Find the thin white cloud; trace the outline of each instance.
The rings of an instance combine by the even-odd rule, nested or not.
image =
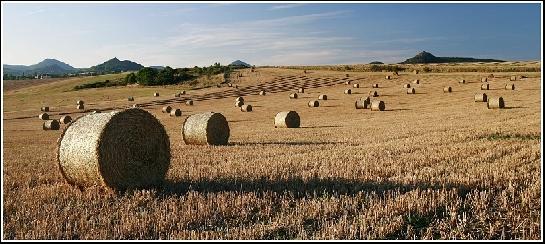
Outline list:
[[[30,16],[46,12],[46,9],[38,9],[36,10],[30,11],[25,14],[25,16]]]
[[[434,37],[428,37],[408,38],[402,38],[386,40],[378,41],[373,42],[373,43],[378,44],[390,44],[394,43],[409,44],[416,43],[434,41],[445,40],[448,38],[446,37],[441,36],[438,36]]]
[[[270,7],[269,10],[274,10],[289,9],[299,7],[306,5],[306,4],[299,3],[295,3],[293,4],[289,4],[275,5]]]

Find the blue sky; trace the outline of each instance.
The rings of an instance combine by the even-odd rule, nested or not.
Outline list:
[[[453,56],[502,59],[507,60],[541,60],[541,5],[537,3],[485,3],[481,4],[383,3],[376,4],[364,3],[224,3],[214,4],[162,3],[8,3],[2,2],[2,64],[34,64],[46,58],[55,58],[77,67],[90,67],[116,56],[122,60],[128,59],[146,65],[168,65],[174,67],[187,67],[209,65],[215,62],[226,64],[238,59],[257,65],[344,64],[366,63],[377,60],[389,63],[400,62],[424,49],[438,56]]]

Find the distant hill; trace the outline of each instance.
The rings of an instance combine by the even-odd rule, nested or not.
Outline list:
[[[27,66],[23,65],[12,65],[4,64],[3,66],[4,70],[4,74],[15,75],[23,75],[23,74],[27,75],[38,74],[38,75],[42,74],[46,74],[59,75],[76,72],[79,70],[65,63],[55,59],[45,59],[37,64]]]
[[[141,69],[145,67],[137,63],[127,60],[121,61],[115,57],[111,59],[101,64],[89,68],[89,71],[109,73],[111,72],[132,71],[136,71]]]
[[[158,69],[156,70],[161,70],[165,68],[164,66],[148,66],[151,68]]]
[[[370,64],[385,64],[383,62],[377,61],[373,61],[373,62],[368,63]]]
[[[242,61],[238,60],[235,61],[228,65],[231,66],[236,66],[247,67],[251,67],[251,65]]]
[[[415,56],[404,61],[399,64],[415,64],[438,63],[447,63],[468,62],[505,62],[505,61],[493,59],[480,59],[461,57],[437,57],[430,53],[425,51],[422,51]]]

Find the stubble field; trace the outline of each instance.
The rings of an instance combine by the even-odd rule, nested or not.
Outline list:
[[[190,90],[188,86],[103,88],[78,91],[66,91],[81,80],[65,80],[5,92],[3,98],[3,239],[541,239],[541,72],[499,72],[489,81],[490,90],[480,91],[480,79],[491,73],[402,73],[386,81],[384,72],[344,72],[312,70],[305,75],[302,70],[270,68],[258,68],[256,72],[242,71],[243,76],[233,81],[238,88],[224,86]],[[123,108],[139,102],[162,122],[170,138],[171,164],[164,186],[156,189],[112,193],[98,187],[81,189],[67,183],[62,177],[55,159],[56,143],[61,131],[42,131],[42,121],[37,118],[41,106],[50,105],[53,119],[67,112],[74,118],[86,114],[76,111],[75,100],[85,100],[88,109]],[[228,120],[231,133],[228,146],[205,146],[185,145],[181,137],[182,122],[189,115],[207,111],[221,112]],[[277,112],[296,110],[301,118],[301,128],[293,129],[274,128],[273,121]],[[386,111],[357,110],[354,106],[355,99],[368,95],[370,90],[376,90],[380,96],[371,99],[385,101]],[[480,92],[505,98],[506,109],[487,109],[486,103],[474,102],[474,95]],[[244,113],[233,105],[237,94],[243,94],[247,102],[255,111]],[[164,103],[183,110],[182,116],[174,118],[160,112]],[[317,100],[320,94],[327,94],[328,99],[315,108],[307,107],[308,100]],[[307,88],[297,99],[289,99],[289,95],[303,85]],[[510,75],[524,75],[529,78],[509,82]],[[405,83],[415,88],[417,94],[406,94]],[[187,89],[187,95],[175,99],[173,93]],[[195,101],[194,106],[187,106],[182,102],[189,97]],[[516,90],[503,89],[509,83],[515,83]],[[452,86],[452,93],[443,93],[444,86]],[[257,95],[262,88],[269,92],[264,96]],[[127,102],[127,96],[135,96],[135,102]],[[348,88],[352,89],[352,95],[342,94]],[[154,91],[160,92],[160,97],[152,97]],[[464,78],[467,84],[457,83]],[[380,88],[370,87],[377,82]],[[412,84],[418,78],[421,84]],[[352,88],[356,82],[361,88]]]

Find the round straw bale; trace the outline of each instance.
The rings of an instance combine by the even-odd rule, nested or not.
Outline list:
[[[186,91],[184,90],[180,92],[181,95],[185,95],[186,93]]]
[[[515,90],[515,85],[513,84],[507,84],[505,87],[506,90]]]
[[[228,83],[228,87],[232,87],[232,84],[230,83]]]
[[[355,88],[359,88],[361,86],[358,84],[353,84],[354,89]]]
[[[300,93],[304,93],[304,88],[299,88],[298,91]]]
[[[162,112],[165,113],[170,113],[172,109],[171,106],[165,106],[162,108]]]
[[[298,98],[298,94],[296,93],[292,93],[289,95],[290,99],[297,99]]]
[[[490,97],[488,100],[487,105],[488,109],[501,109],[505,108],[505,106],[504,99],[501,97]]]
[[[369,91],[369,96],[376,97],[378,97],[379,96],[377,91]]]
[[[420,80],[418,79],[417,79],[413,81],[413,84],[420,84]]]
[[[390,80],[391,78],[388,74],[385,78],[385,79]]]
[[[489,84],[482,84],[481,86],[481,90],[489,90]]]
[[[319,107],[319,102],[317,100],[313,100],[308,102],[308,107]]]
[[[235,102],[241,101],[244,102],[244,98],[242,97],[237,97],[235,100]]]
[[[300,117],[296,111],[287,111],[283,112],[279,112],[275,117],[274,124],[276,129],[277,128],[299,128],[300,126]]]
[[[356,100],[355,104],[355,108],[358,109],[365,109],[369,108],[369,100],[365,99],[359,99],[357,100]]]
[[[266,91],[262,90],[263,91],[260,91],[259,95],[263,95],[262,96],[266,95]]]
[[[139,107],[139,104],[133,104],[132,107],[135,108]]]
[[[374,111],[383,111],[385,108],[385,103],[383,101],[375,100],[371,102],[371,110]]]
[[[517,76],[511,76],[510,79],[510,81],[516,81],[517,80]]]
[[[242,101],[238,101],[236,102],[235,103],[235,107],[240,107],[244,105],[244,102]]]
[[[59,121],[55,120],[45,120],[43,124],[43,130],[59,130],[60,128],[60,126]]]
[[[49,119],[49,115],[46,113],[42,113],[38,115],[39,119],[44,120],[48,120]]]
[[[193,100],[187,100],[185,103],[186,105],[191,106],[194,104]]]
[[[131,96],[132,97],[128,97],[128,101],[134,101],[134,98]]]
[[[69,183],[81,186],[105,186],[117,190],[121,190],[155,186],[163,182],[170,164],[170,144],[168,136],[162,124],[152,115],[144,110],[137,108],[131,108],[126,110],[103,113],[88,114],[73,121],[63,132],[58,141],[57,158],[62,174]]]
[[[344,92],[344,94],[351,94],[351,89],[346,89]]]
[[[154,94],[154,97],[158,97],[159,95],[158,91],[157,93],[156,91]]]
[[[407,90],[407,94],[415,94],[415,88],[410,88],[408,89]]]
[[[77,108],[79,110],[84,110],[84,105],[83,104],[77,105],[76,109]]]
[[[464,84],[467,82],[465,81],[467,80],[463,79],[459,81],[460,84]]]
[[[489,80],[485,77],[482,77],[481,80],[481,82],[486,82]]]
[[[179,93],[175,93],[174,96],[175,97],[180,97],[180,94]]]
[[[345,77],[349,77],[349,74],[345,74]]]
[[[443,91],[444,93],[448,93],[452,92],[452,88],[449,86],[445,87],[444,87]]]
[[[170,116],[173,117],[178,117],[182,115],[182,113],[181,109],[174,109],[170,111]]]
[[[406,84],[402,87],[407,88],[411,88],[411,85],[410,84]]]
[[[490,74],[489,73],[488,78],[494,78],[494,74]]]
[[[321,100],[327,100],[328,99],[327,96],[328,95],[322,94],[320,95],[319,95],[318,99]]]
[[[221,113],[209,112],[196,114],[187,117],[183,124],[182,131],[182,135],[183,139],[186,144],[201,145],[227,145],[230,133],[229,125],[225,117]]]
[[[45,112],[49,112],[49,107],[45,106],[43,107],[41,107],[40,111]]]
[[[487,102],[487,94],[485,93],[477,93],[479,94],[475,94],[474,99],[475,102]]]
[[[345,85],[350,85],[351,83],[351,81],[345,81]]]
[[[372,85],[372,88],[377,88],[380,86],[378,85],[380,84],[376,83]]]
[[[249,112],[253,111],[253,109],[251,105],[247,104],[243,105],[240,107],[240,108],[242,112]]]
[[[84,101],[80,100],[79,99],[76,103],[76,105],[84,105]]]
[[[413,70],[413,74],[418,74],[420,72],[417,70]]]
[[[238,89],[238,85],[234,85],[236,86],[234,87]]]
[[[60,118],[60,122],[63,124],[67,124],[71,122],[72,120],[71,116],[68,115],[64,115],[66,116],[63,116]]]

